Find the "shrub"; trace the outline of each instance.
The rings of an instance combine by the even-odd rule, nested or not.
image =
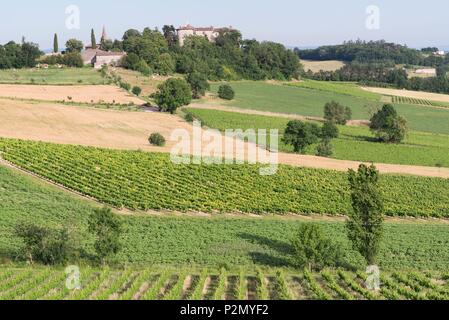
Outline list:
[[[103,264],[120,250],[121,221],[109,208],[104,208],[100,209],[96,209],[89,217],[88,222],[88,228],[89,232],[93,233],[95,237],[94,247],[98,258]]]
[[[161,110],[162,111],[166,111],[174,114],[179,107],[190,104],[192,98],[192,94],[191,89],[189,85],[186,80],[182,79],[171,78],[166,81],[158,86],[158,91],[154,94],[152,96]]]
[[[151,69],[148,65],[144,60],[140,60],[134,67],[134,70],[139,72],[146,76],[150,76],[152,74],[152,70]]]
[[[300,269],[307,267],[311,270],[320,270],[326,267],[333,267],[338,265],[340,261],[341,255],[340,249],[328,239],[320,226],[312,223],[304,223],[300,225],[295,237],[292,241],[292,245],[294,254],[293,263]]]
[[[219,87],[218,94],[221,99],[229,100],[233,100],[235,97],[235,92],[233,88],[229,85],[222,85]]]
[[[386,104],[371,118],[370,129],[376,136],[380,141],[390,143],[400,143],[404,139],[407,132],[407,121],[402,117],[397,114],[397,112],[391,104]]]
[[[285,131],[283,140],[285,144],[294,146],[294,151],[299,153],[303,152],[306,147],[312,144],[317,142],[321,134],[320,129],[317,125],[313,123],[305,122],[298,120],[293,120],[288,123]]]
[[[67,229],[56,230],[52,230],[48,228],[39,226],[29,223],[23,223],[15,227],[15,235],[22,239],[25,246],[23,249],[23,256],[31,263],[37,262],[48,265],[65,264],[68,260],[72,249],[69,245],[69,234]]]
[[[192,113],[191,112],[187,112],[185,115],[185,120],[190,123],[194,121],[194,117]]]
[[[137,96],[140,96],[141,92],[142,94],[142,89],[140,87],[136,86],[135,85],[132,89],[132,93]]]
[[[352,117],[352,112],[350,108],[349,107],[345,107],[334,101],[327,103],[324,108],[324,117],[327,121],[335,123],[341,125],[346,125],[347,121],[351,119]]]
[[[125,90],[128,91],[132,90],[131,89],[131,85],[129,83],[125,82],[120,82],[120,87]]]
[[[62,63],[63,64],[69,67],[75,67],[80,68],[84,66],[84,63],[80,53],[78,52],[73,52],[69,53],[66,53],[64,56],[63,54]]]
[[[158,133],[153,133],[149,138],[149,143],[152,145],[158,146],[160,147],[165,146],[166,142],[165,138],[160,134]]]
[[[330,140],[328,139],[323,139],[321,143],[317,146],[317,150],[316,155],[322,157],[331,157],[333,154],[333,146]]]
[[[383,232],[383,213],[384,209],[379,188],[379,174],[375,166],[368,167],[362,163],[356,173],[354,170],[349,170],[348,178],[351,191],[351,199],[353,211],[348,213],[348,220],[346,225],[348,237],[352,243],[354,248],[365,258],[366,262],[370,265],[374,264],[378,253]]]

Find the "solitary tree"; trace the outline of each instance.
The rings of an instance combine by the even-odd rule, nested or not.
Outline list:
[[[400,143],[404,139],[407,132],[407,122],[404,117],[399,116],[397,112],[391,104],[386,104],[371,118],[370,129],[376,136],[380,141],[390,143]]]
[[[190,85],[192,90],[193,98],[198,99],[205,95],[207,89],[208,91],[210,87],[210,86],[205,75],[198,72],[193,72],[188,75],[186,79],[187,81]]]
[[[153,97],[159,107],[161,111],[165,111],[174,114],[178,108],[182,106],[187,105],[191,102],[192,98],[192,94],[191,89],[188,83],[183,79],[172,78],[159,85],[158,90],[152,97]]]
[[[58,37],[56,33],[55,32],[54,38],[53,51],[54,53],[58,53],[59,51]]]
[[[97,45],[95,33],[93,28],[91,31],[91,43],[92,49],[97,49]]]
[[[118,253],[120,249],[121,222],[118,216],[116,216],[109,208],[95,209],[89,218],[88,223],[88,228],[89,232],[93,233],[95,237],[95,242],[94,247],[98,257],[102,264],[106,263],[107,259]]]
[[[324,108],[324,118],[328,121],[341,125],[345,125],[346,124],[348,120],[350,120],[352,116],[352,112],[350,108],[342,105],[337,102],[333,101],[327,103]]]
[[[293,120],[288,123],[285,131],[283,141],[288,145],[292,145],[294,148],[294,152],[302,153],[306,147],[312,144],[317,142],[321,133],[319,128],[316,124],[312,123],[305,122],[298,120]]]
[[[348,237],[352,243],[354,248],[364,257],[368,265],[375,265],[383,232],[383,214],[384,210],[380,192],[378,187],[379,177],[379,173],[374,165],[368,167],[362,163],[357,172],[350,170],[348,176],[351,192],[351,198],[353,211],[348,213],[348,219],[346,227]]]

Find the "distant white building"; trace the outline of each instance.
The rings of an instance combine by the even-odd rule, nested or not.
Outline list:
[[[414,72],[417,74],[430,75],[436,75],[436,69],[434,68],[430,68],[426,69],[418,69]]]
[[[446,52],[442,50],[441,50],[434,52],[434,55],[439,56],[445,56],[446,54]]]
[[[180,46],[183,46],[186,38],[190,36],[203,36],[209,40],[211,42],[215,42],[216,39],[221,31],[226,30],[232,30],[233,28],[232,27],[226,28],[214,28],[213,26],[207,27],[193,27],[192,25],[188,24],[189,25],[182,26],[177,29],[178,38]]]

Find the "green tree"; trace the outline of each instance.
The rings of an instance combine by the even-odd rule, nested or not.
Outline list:
[[[142,94],[142,89],[138,86],[134,86],[132,89],[132,93],[137,96],[140,96],[141,92]]]
[[[408,129],[407,126],[407,122],[404,117],[399,116],[393,105],[389,104],[386,104],[371,118],[370,129],[376,136],[380,141],[390,143],[400,143],[405,137]]]
[[[97,49],[97,43],[95,33],[93,28],[91,31],[91,45],[92,49]]]
[[[285,144],[294,146],[294,152],[300,153],[303,152],[306,147],[317,142],[321,133],[320,129],[317,125],[313,123],[305,122],[298,120],[293,120],[288,123],[284,135],[283,140]]]
[[[54,35],[53,50],[54,53],[58,53],[59,51],[58,37],[56,33]]]
[[[323,126],[321,130],[322,131],[321,135],[324,140],[329,139],[327,140],[338,138],[339,134],[339,130],[337,126],[332,122],[328,121],[326,121]]]
[[[235,92],[233,88],[229,85],[225,84],[220,86],[218,92],[218,96],[222,99],[229,100],[233,100],[235,97]]]
[[[163,83],[158,86],[158,91],[152,96],[161,110],[167,112],[174,114],[179,107],[190,104],[192,98],[192,94],[191,89],[188,83],[183,79],[172,78],[167,80]]]
[[[317,147],[317,150],[316,155],[322,157],[331,157],[333,154],[333,146],[330,139],[325,137]]]
[[[162,147],[165,146],[166,142],[166,139],[159,133],[154,133],[150,135],[149,140],[148,140],[151,145]]]
[[[337,246],[328,238],[323,230],[318,224],[310,223],[301,223],[292,242],[293,253],[293,264],[302,269],[307,266],[311,270],[320,270],[326,267],[333,267],[339,265],[341,258],[341,252],[338,246]]]
[[[348,213],[348,219],[346,225],[348,238],[352,242],[353,248],[361,254],[369,265],[375,265],[383,233],[383,219],[384,209],[379,186],[379,173],[374,165],[368,167],[362,163],[357,172],[350,170],[348,177],[351,193],[352,211]]]
[[[81,53],[82,49],[83,51],[84,46],[82,42],[76,39],[71,39],[66,42],[66,50],[68,53],[75,52]]]
[[[164,36],[167,42],[169,47],[171,48],[175,47],[178,43],[178,38],[176,34],[176,30],[174,26],[172,25],[164,25],[163,30],[162,28]]]
[[[328,103],[327,103],[324,108],[324,117],[327,121],[335,123],[341,125],[346,125],[347,121],[351,119],[352,117],[352,112],[350,108],[349,107],[345,107],[338,103],[339,102],[332,101]]]
[[[95,237],[94,247],[100,262],[104,264],[115,255],[118,253],[121,247],[120,242],[120,238],[122,231],[122,223],[118,216],[117,216],[108,208],[103,208],[101,209],[97,209],[89,216],[88,223],[88,229]]]
[[[210,85],[209,84],[206,76],[205,75],[198,72],[194,72],[189,74],[186,78],[187,81],[190,85],[192,90],[193,98],[198,99],[205,95],[206,91],[210,89]]]
[[[63,56],[62,63],[67,66],[69,67],[73,67],[80,68],[84,66],[84,63],[80,53],[76,52],[70,52],[72,53],[67,53]]]
[[[52,230],[46,227],[42,227],[31,223],[21,223],[15,227],[15,233],[17,237],[21,238],[24,244],[23,255],[31,264],[36,262],[49,265],[63,264],[67,262],[72,252],[72,248],[69,244],[69,233],[67,229],[56,230]]]

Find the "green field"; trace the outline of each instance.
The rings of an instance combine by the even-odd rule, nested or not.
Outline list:
[[[26,84],[49,85],[92,85],[104,84],[105,81],[102,77],[100,72],[92,68],[86,68],[70,68],[58,69],[54,68],[44,69],[16,69],[0,70],[0,83],[5,84]]]
[[[449,167],[449,135],[436,134],[411,131],[402,144],[397,145],[380,143],[374,141],[374,136],[367,127],[339,126],[340,133],[340,137],[332,141],[334,148],[334,153],[333,158],[345,160],[368,161],[383,163]],[[241,114],[241,113],[202,109],[187,108],[186,110],[192,114],[195,118],[200,120],[202,124],[210,128],[214,128],[224,131],[227,129],[240,129],[244,130],[251,129],[278,129],[281,135],[285,129],[290,120],[285,118],[268,116]],[[293,147],[285,145],[281,140],[279,146],[280,151],[287,152],[293,152]],[[316,144],[308,148],[306,154],[316,154]]]
[[[268,176],[260,176],[260,165],[178,165],[173,163],[168,154],[155,154],[136,151],[123,151],[100,149],[96,148],[10,140],[0,140],[0,150],[3,150],[3,158],[23,168],[115,207],[124,207],[137,210],[164,209],[179,211],[224,212],[228,213],[237,212],[260,214],[272,213],[276,214],[295,213],[344,214],[350,210],[349,191],[346,174],[342,172],[326,170],[299,168],[281,165],[276,175]],[[438,217],[449,217],[449,180],[445,179],[404,176],[383,175],[381,184],[385,202],[386,213],[391,216]]]
[[[438,102],[429,100],[413,98],[405,97],[393,96],[391,97],[394,104],[411,104],[428,106],[433,107],[444,107],[449,108],[449,103],[445,102]]]
[[[343,94],[375,101],[380,101],[381,95],[364,90],[359,87],[356,83],[344,82],[317,81],[314,80],[306,80],[299,82],[285,84],[287,85],[297,87],[336,93],[337,94]]]
[[[381,103],[367,98],[362,98],[348,94],[348,92],[353,93],[355,89],[353,84],[320,84],[321,90],[304,88],[290,85],[272,84],[261,82],[253,82],[244,81],[230,83],[236,92],[236,96],[235,100],[228,102],[222,102],[227,105],[244,109],[249,109],[307,116],[323,117],[324,104],[333,100],[351,108],[353,112],[353,119],[368,120],[373,109],[381,105]],[[426,132],[445,134],[449,134],[449,110],[428,107],[419,105],[407,104],[395,104],[397,111],[408,120],[408,123],[411,130]],[[341,93],[337,93],[335,89],[324,90],[328,86],[333,87],[340,86],[344,87],[349,85],[349,89],[341,89]],[[213,84],[211,87],[212,92],[216,93],[220,84]]]
[[[277,267],[292,268],[290,242],[303,219],[271,217],[259,218],[228,216],[197,217],[126,215],[122,217],[125,231],[121,239],[122,249],[117,258],[117,262],[148,266],[166,265],[177,266],[198,266],[216,268],[224,266],[231,267]],[[20,242],[13,234],[13,227],[24,220],[53,228],[65,226],[77,234],[80,241],[81,248],[88,255],[93,253],[91,236],[87,232],[87,218],[92,212],[95,206],[89,202],[32,178],[0,166],[0,234],[0,253],[5,257],[15,257],[15,252],[20,246]],[[386,222],[385,235],[381,248],[379,260],[381,267],[390,270],[449,270],[449,225],[444,222]],[[340,221],[329,221],[317,219],[316,222],[346,251],[345,260],[348,265],[363,268],[362,259],[359,254],[353,251],[345,235],[344,223]]]
[[[224,270],[217,271],[186,268],[179,270],[151,268],[143,269],[125,269],[121,270],[84,268],[80,268],[80,290],[68,290],[65,282],[67,276],[63,270],[46,268],[31,269],[6,267],[0,271],[0,300],[204,300],[357,300],[449,300],[449,292],[446,274],[407,272],[386,273],[381,275],[382,284],[381,291],[377,292],[367,290],[364,285],[366,277],[362,272],[353,273],[342,270],[325,270],[319,273],[304,272],[285,272],[274,270],[244,270],[231,272]]]

